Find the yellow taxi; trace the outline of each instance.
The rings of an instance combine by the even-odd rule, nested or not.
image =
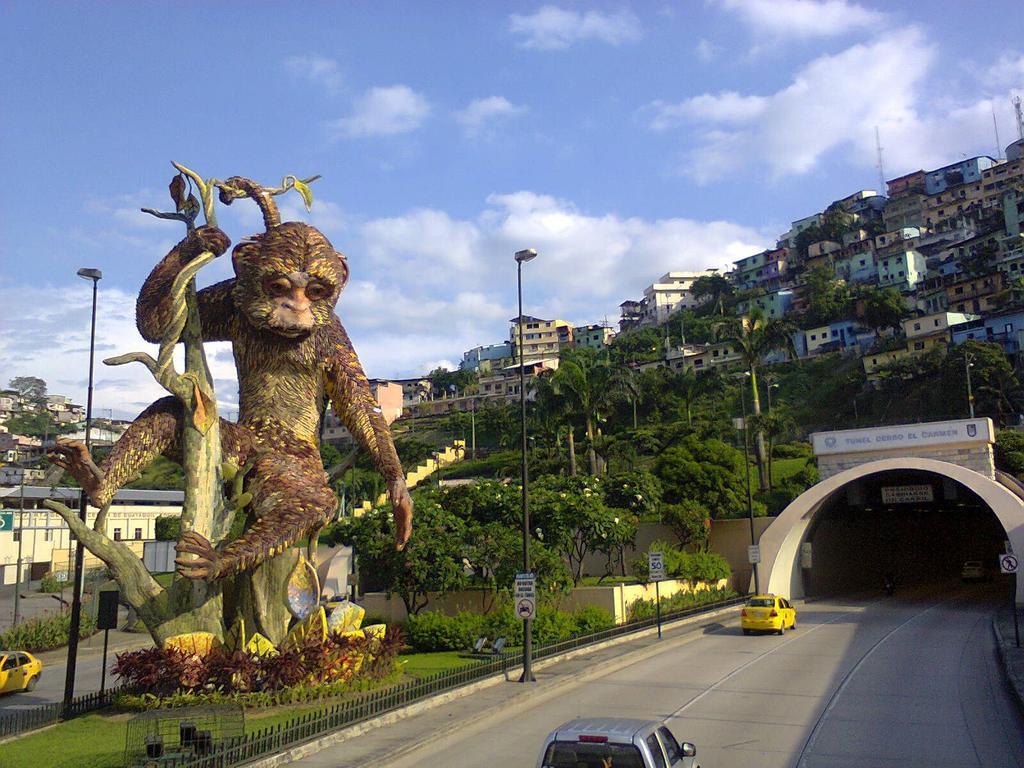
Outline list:
[[[31,691],[35,688],[41,674],[42,663],[30,653],[19,651],[0,651],[0,693],[9,693],[25,691]]]
[[[744,634],[748,635],[755,631],[771,631],[781,635],[788,629],[796,629],[796,612],[792,605],[785,599],[772,594],[752,596],[741,611],[741,627]]]

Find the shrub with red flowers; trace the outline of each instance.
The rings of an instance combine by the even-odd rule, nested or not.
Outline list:
[[[397,656],[405,641],[398,627],[389,627],[382,638],[330,633],[324,641],[312,637],[299,647],[263,655],[244,650],[231,651],[218,645],[203,657],[174,648],[150,648],[118,654],[113,674],[132,692],[150,697],[164,698],[187,694],[242,694],[275,693],[300,685],[309,687],[330,686],[332,695],[337,692],[337,684],[357,681],[379,681],[395,674]]]

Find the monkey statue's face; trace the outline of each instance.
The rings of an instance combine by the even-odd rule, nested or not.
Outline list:
[[[254,327],[292,338],[304,337],[316,328],[328,324],[339,295],[348,279],[348,270],[344,258],[318,230],[302,223],[287,222],[238,245],[232,255],[236,279],[233,295],[236,307],[241,310]]]

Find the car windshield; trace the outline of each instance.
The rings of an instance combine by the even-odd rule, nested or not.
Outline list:
[[[549,745],[543,762],[544,768],[644,768],[643,759],[639,750],[635,745],[626,744],[573,742],[555,741]]]
[[[964,563],[964,567],[974,568],[981,567],[982,563],[979,561],[967,561]]]
[[[774,598],[754,598],[749,601],[748,606],[753,607],[774,607],[775,603]]]

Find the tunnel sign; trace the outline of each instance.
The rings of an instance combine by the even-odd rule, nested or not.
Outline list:
[[[1000,556],[1000,571],[1004,574],[1012,574],[1018,572],[1019,563],[1017,558],[1014,554],[1006,553]]]
[[[880,489],[883,504],[924,503],[934,501],[934,492],[931,484],[918,484],[917,485],[885,486]]]
[[[522,620],[533,620],[536,616],[536,600],[535,577],[534,573],[518,573],[515,578],[514,595],[514,604],[517,617]]]

